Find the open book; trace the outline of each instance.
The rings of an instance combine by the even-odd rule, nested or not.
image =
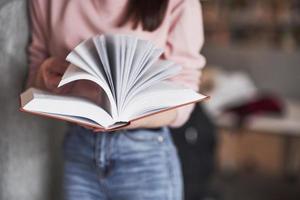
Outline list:
[[[99,105],[87,99],[71,96],[53,94],[33,88],[27,90],[21,94],[21,110],[32,113],[65,120],[105,130],[110,130],[127,125],[132,121],[140,119],[144,117],[199,101],[207,97],[190,89],[166,80],[180,72],[181,67],[173,62],[165,60],[158,60],[163,51],[155,47],[150,41],[142,40],[132,36],[118,35],[98,35],[80,43],[65,59],[71,63],[62,78],[59,87],[77,80],[88,80],[98,84],[103,90],[102,94],[104,101]]]

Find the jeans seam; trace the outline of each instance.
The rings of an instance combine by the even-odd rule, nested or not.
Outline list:
[[[173,184],[173,178],[174,174],[172,166],[172,161],[170,160],[169,149],[166,149],[165,151],[167,170],[168,170],[169,182],[168,180],[169,184],[168,182],[167,196],[166,199],[169,200],[173,200],[173,195],[172,197],[173,193],[172,195],[173,192],[172,189],[174,187]]]
[[[100,166],[99,158],[100,156],[100,151],[101,145],[99,144],[100,140],[100,136],[99,138],[98,135],[95,135],[94,150],[94,158],[96,167],[99,168]]]

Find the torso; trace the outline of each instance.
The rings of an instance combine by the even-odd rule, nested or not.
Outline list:
[[[169,4],[166,16],[161,26],[155,32],[149,32],[143,31],[139,26],[137,30],[131,30],[131,24],[127,24],[126,26],[120,27],[116,25],[122,16],[126,6],[127,0],[120,0],[116,1],[102,0],[54,0],[48,1],[42,0],[48,3],[46,6],[49,13],[47,13],[48,27],[47,33],[48,41],[48,48],[50,56],[56,56],[64,58],[68,53],[73,48],[82,41],[97,34],[114,33],[135,35],[141,38],[150,40],[155,43],[158,47],[165,48],[167,37],[171,22],[169,15],[171,9]],[[175,1],[170,0],[170,4]]]

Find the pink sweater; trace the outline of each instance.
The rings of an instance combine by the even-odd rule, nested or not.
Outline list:
[[[72,49],[83,40],[95,35],[105,33],[119,33],[136,35],[141,38],[153,41],[159,47],[165,50],[163,57],[181,64],[183,67],[182,73],[178,76],[172,79],[196,90],[198,89],[200,74],[200,70],[205,64],[205,58],[198,53],[204,43],[203,32],[202,15],[199,0],[170,0],[166,16],[161,26],[153,32],[149,32],[143,31],[139,26],[137,30],[132,30],[130,24],[123,27],[115,26],[121,17],[126,5],[127,0],[30,0],[29,4],[31,21],[32,36],[32,40],[29,46],[29,63],[30,67],[29,76],[29,83],[34,77],[36,72],[43,61],[50,56],[56,56],[64,59],[71,49]],[[173,127],[178,127],[184,124],[188,119],[192,111],[194,106],[190,105],[178,109],[176,120],[170,125]]]

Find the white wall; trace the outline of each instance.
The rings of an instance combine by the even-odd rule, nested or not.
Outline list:
[[[248,72],[260,89],[264,91],[268,91],[286,97],[300,100],[300,91],[299,87],[300,77],[300,51],[290,52],[281,50],[271,49],[254,48],[250,49],[233,46],[225,48],[217,46],[205,46],[204,53],[208,60],[208,64],[217,65],[229,70],[242,70]]]
[[[28,39],[26,4],[26,0],[1,0],[0,3],[0,114],[0,198],[2,200],[47,200],[60,199],[61,162],[60,151],[63,134],[64,125],[60,124],[56,122],[31,116],[27,114],[19,113],[18,108],[19,104],[18,100],[18,96],[22,89],[27,72],[26,55],[25,49]]]

